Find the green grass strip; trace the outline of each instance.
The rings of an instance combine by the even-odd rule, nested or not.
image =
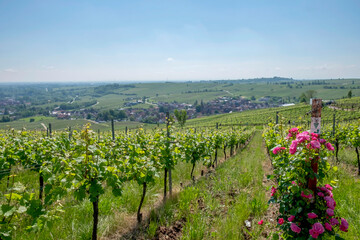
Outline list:
[[[175,198],[158,211],[153,211],[148,230],[148,237],[150,238],[154,236],[159,226],[171,226],[177,221],[184,221],[182,231],[182,239],[244,239],[248,232],[243,222],[248,219],[253,220],[253,225],[257,225],[256,223],[261,215],[265,212],[268,206],[265,194],[265,189],[262,184],[263,174],[262,162],[267,160],[262,147],[262,141],[260,132],[256,132],[253,139],[246,148],[233,157],[229,159],[217,168],[216,173],[212,173],[201,179],[193,186],[188,187]],[[252,231],[253,237],[261,233]]]

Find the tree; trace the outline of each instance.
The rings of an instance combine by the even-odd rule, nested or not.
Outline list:
[[[308,99],[314,98],[317,93],[315,90],[307,90],[305,93]]]
[[[305,94],[306,93],[302,93],[299,98],[299,102],[304,103],[308,102],[307,101],[307,98]]]
[[[314,90],[307,90],[307,91],[302,93],[299,98],[299,101],[302,102],[308,103],[311,98],[314,98],[317,92]]]
[[[350,90],[347,95],[349,99],[350,98],[351,100],[352,96],[352,91]]]
[[[184,110],[178,111],[176,108],[174,112],[176,118],[182,128],[184,126],[187,118],[187,114],[186,110],[182,109]]]

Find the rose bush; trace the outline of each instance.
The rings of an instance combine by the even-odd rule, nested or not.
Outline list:
[[[320,239],[336,235],[336,231],[347,231],[349,226],[347,222],[344,218],[339,217],[336,211],[336,203],[332,192],[333,188],[330,184],[325,184],[324,180],[329,170],[331,169],[327,159],[334,149],[331,143],[325,139],[321,138],[318,134],[310,133],[299,128],[293,128],[288,131],[288,134],[281,133],[281,128],[277,125],[270,124],[270,127],[266,129],[263,136],[269,151],[274,169],[274,175],[268,177],[277,179],[278,186],[272,186],[270,203],[279,203],[278,225],[283,232],[283,237],[287,239]],[[310,189],[309,179],[317,179],[317,187]],[[318,164],[314,172],[314,163]]]

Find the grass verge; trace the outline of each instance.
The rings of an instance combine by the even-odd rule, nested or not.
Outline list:
[[[134,238],[146,238],[165,239],[166,235],[177,235],[183,239],[245,239],[251,237],[256,238],[261,235],[261,229],[259,229],[256,223],[261,215],[265,212],[268,206],[263,185],[263,173],[262,163],[266,158],[262,149],[261,134],[257,131],[250,144],[242,151],[219,166],[215,172],[208,173],[205,178],[202,178],[194,184],[186,188],[162,207],[152,211],[146,231],[145,236],[131,236]],[[246,220],[252,221],[252,228],[248,229],[243,222]],[[178,231],[178,225],[180,221],[181,231]]]

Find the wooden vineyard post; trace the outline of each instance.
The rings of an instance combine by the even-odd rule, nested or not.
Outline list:
[[[213,169],[214,167],[214,165],[217,166],[218,150],[218,149],[216,146],[215,153],[215,157],[214,162],[215,164],[213,164]],[[218,131],[219,125],[220,124],[216,123],[216,131]]]
[[[336,116],[334,112],[333,117],[333,128],[332,135],[335,136],[335,126],[336,120],[335,122]]]
[[[69,128],[69,140],[71,140],[72,135],[72,131],[70,126]]]
[[[321,118],[322,100],[320,99],[312,99],[312,105],[311,124],[311,128],[310,132],[313,133],[320,134],[321,124]],[[317,178],[315,177],[313,178],[309,178],[308,181],[308,188],[313,191],[315,197],[317,182]],[[315,158],[311,159],[311,167],[313,171],[317,174],[318,172],[318,162],[320,157],[318,156]]]
[[[169,123],[170,119],[169,112],[166,113],[166,119],[167,117],[166,121],[167,133],[167,139],[169,145],[170,143],[170,134],[169,127],[170,121]],[[171,197],[172,194],[172,172],[171,168],[168,169],[169,177],[169,191]]]
[[[114,119],[111,120],[112,134],[112,139],[114,142],[115,138],[114,125]]]
[[[49,131],[49,136],[51,139],[52,135],[52,127],[50,122],[49,125],[49,129],[48,127]]]
[[[276,124],[278,124],[278,114],[279,112],[277,110],[276,115]]]

